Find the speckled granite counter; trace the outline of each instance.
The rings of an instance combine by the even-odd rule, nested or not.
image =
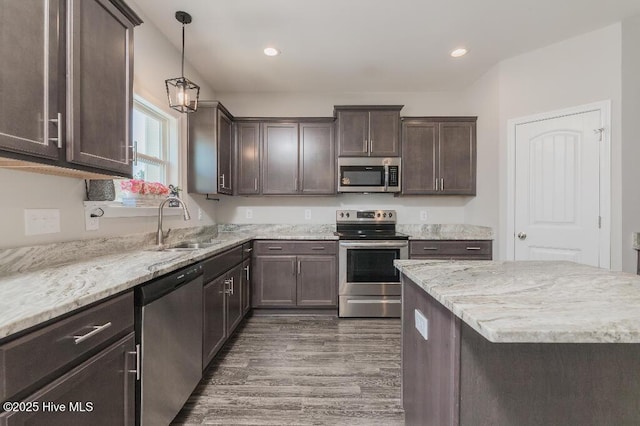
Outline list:
[[[191,251],[173,252],[153,250],[155,233],[140,234],[121,237],[97,239],[0,250],[0,339],[136,286],[157,277],[206,258],[253,239],[269,239],[336,240],[334,224],[318,225],[262,225],[224,225],[173,230],[168,240],[169,245],[182,241],[212,241],[216,243],[212,247]],[[418,239],[491,239],[491,228],[462,225],[399,225],[402,231]]]
[[[193,232],[175,230],[172,238],[215,242],[214,246],[198,250],[175,252],[154,250],[152,236],[143,235],[105,240],[82,241],[4,250],[0,254],[0,260],[4,269],[0,269],[0,339],[136,286],[157,277],[211,256],[253,239],[277,239],[338,240],[330,226],[307,227],[263,225],[257,228],[237,226],[233,228],[233,232],[217,232],[215,228]],[[98,255],[107,252],[111,254]]]
[[[467,324],[491,342],[519,343],[640,343],[640,277],[632,274],[611,271],[568,262],[544,262],[540,261],[514,262],[479,261],[475,262],[402,260],[395,262],[398,269]]]

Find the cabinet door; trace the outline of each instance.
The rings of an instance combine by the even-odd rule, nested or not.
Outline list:
[[[263,168],[262,170],[263,194],[296,194],[298,190],[298,123],[262,123]]]
[[[242,266],[243,270],[242,279],[242,311],[244,316],[249,310],[251,303],[251,294],[250,290],[251,286],[251,258],[244,260]]]
[[[252,293],[252,307],[287,307],[296,305],[296,256],[256,256],[254,263],[254,275]]]
[[[439,173],[441,180],[439,193],[448,194],[475,195],[476,191],[476,122],[442,122],[439,126]]]
[[[260,143],[260,123],[236,123],[236,168],[237,172],[236,185],[236,192],[240,195],[255,195],[260,193],[259,176],[260,178],[260,153],[259,149]]]
[[[200,105],[197,111],[192,113],[188,114],[188,165],[187,170],[188,176],[187,187],[189,193],[210,194],[216,194],[218,191],[218,186],[217,159],[218,153],[215,128],[215,122],[217,109]]]
[[[336,294],[337,286],[337,269],[335,256],[297,256],[297,267],[298,276],[297,283],[297,305],[302,306],[337,306],[337,300]]]
[[[335,156],[334,133],[334,128],[333,123],[300,123],[300,172],[301,192],[304,194],[335,194],[336,190],[335,179],[336,179],[335,166],[336,160]]]
[[[402,150],[403,154],[402,163],[402,194],[436,194],[436,180],[438,177],[436,174],[437,156],[438,136],[438,123],[419,121],[405,121],[402,125]]]
[[[230,336],[240,323],[243,317],[243,308],[242,303],[243,297],[242,284],[242,280],[244,272],[240,263],[227,273],[227,279],[229,291],[227,294],[227,336]]]
[[[37,392],[26,398],[24,402],[35,402],[39,404],[37,412],[28,412],[22,411],[0,413],[0,425],[65,425],[111,425],[120,424],[133,426],[135,422],[135,373],[136,365],[134,332],[100,352],[85,362]],[[64,406],[65,412],[60,411],[59,406]],[[53,411],[53,406],[58,407],[58,411]]]
[[[57,113],[64,113],[64,61],[58,61],[63,56],[61,46],[58,22],[64,19],[61,0],[37,1],[3,1],[0,7],[0,56],[4,64],[0,68],[0,149],[53,159],[57,159],[59,155],[57,136],[58,124],[50,121],[57,118]]]
[[[383,157],[392,156],[400,156],[400,145],[399,141],[400,135],[400,131],[399,127],[400,121],[399,111],[371,111],[369,121],[370,125],[369,142],[369,147],[370,155]]]
[[[369,113],[366,111],[340,111],[337,116],[339,144],[339,156],[367,156],[369,152]]]
[[[203,291],[203,371],[224,343],[226,336],[225,311],[225,280],[227,275],[223,275],[204,285]]]
[[[69,162],[97,168],[124,176],[132,176],[132,166],[130,160],[133,69],[133,25],[109,0],[69,0],[71,18],[68,24],[68,53],[70,60],[67,85],[68,93],[68,111],[67,158]]]
[[[218,192],[223,194],[232,195],[233,191],[232,151],[232,145],[233,141],[232,136],[232,120],[223,112],[218,110],[217,122],[218,140],[218,150],[219,154],[218,159]]]

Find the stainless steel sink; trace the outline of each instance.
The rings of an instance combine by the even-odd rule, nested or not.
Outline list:
[[[199,242],[195,243],[191,242],[183,242],[165,249],[165,251],[190,251],[207,248],[211,247],[220,243],[206,242]]]

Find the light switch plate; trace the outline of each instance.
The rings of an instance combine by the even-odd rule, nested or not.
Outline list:
[[[305,209],[304,212],[304,216],[305,220],[310,220],[311,218],[311,210],[309,209]]]
[[[425,210],[421,210],[420,213],[420,220],[423,221],[427,221],[427,211]]]
[[[415,322],[415,327],[422,336],[423,336],[424,340],[428,340],[428,320],[420,310],[416,309],[414,310]]]
[[[58,233],[60,232],[60,209],[24,209],[25,236]]]
[[[245,214],[246,212],[246,218],[248,219],[252,219],[253,217],[253,210],[249,208],[247,208]]]

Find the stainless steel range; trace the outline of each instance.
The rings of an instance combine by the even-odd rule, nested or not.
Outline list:
[[[408,235],[396,232],[396,212],[392,210],[337,210],[336,215],[336,234],[339,238],[339,317],[401,317],[401,286],[399,273],[393,265],[394,259],[408,259]]]

